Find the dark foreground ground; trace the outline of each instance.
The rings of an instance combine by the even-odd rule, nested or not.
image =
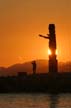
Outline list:
[[[17,75],[19,76],[9,77],[0,77],[0,93],[18,93],[27,92],[25,93],[29,92],[33,92],[32,93],[36,92],[51,93],[62,93],[60,92],[64,93],[67,92],[71,93],[71,73],[61,73],[54,75],[44,74],[28,75],[23,73],[21,74]]]

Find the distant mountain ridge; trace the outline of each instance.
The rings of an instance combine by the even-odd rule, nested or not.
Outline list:
[[[14,65],[7,67],[9,68],[1,67],[0,68],[0,76],[13,76],[17,75],[18,72],[27,72],[28,74],[32,73],[32,64],[30,63],[33,61],[28,62],[20,64],[21,63],[15,64]],[[48,60],[36,60],[37,68],[36,72],[39,73],[44,73],[48,72]],[[65,63],[61,62],[58,64],[59,70],[59,72],[71,72],[71,62],[67,62]]]

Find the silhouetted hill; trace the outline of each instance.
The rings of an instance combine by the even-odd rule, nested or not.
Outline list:
[[[19,63],[20,64],[15,64],[7,68],[1,67],[0,68],[0,76],[8,76],[17,75],[18,72],[27,72],[29,74],[33,73],[32,72],[32,66],[31,62],[32,61],[21,64]],[[44,71],[44,73],[48,72],[48,61],[46,60],[36,60],[37,66],[37,73],[43,73]],[[71,72],[71,62],[65,62],[67,63],[60,62],[58,68],[59,66],[59,72]]]
[[[15,64],[11,66],[7,67],[9,68],[0,67],[0,76],[7,76],[10,75],[8,76],[13,75],[17,75],[18,72],[27,72],[28,74],[32,73],[32,66],[31,62],[33,61],[30,61],[22,64],[18,63],[20,64]],[[38,73],[47,72],[48,70],[47,65],[48,67],[47,63],[48,65],[47,60],[36,60],[37,67],[37,71]]]
[[[5,75],[5,77],[7,73],[6,72],[7,68],[3,67],[0,67],[0,76],[1,76]]]
[[[59,62],[59,67],[58,65],[59,71],[60,72],[71,72],[71,62]]]

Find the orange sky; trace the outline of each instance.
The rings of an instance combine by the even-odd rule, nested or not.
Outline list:
[[[48,53],[47,55],[48,45],[48,40],[38,37],[38,34],[47,34],[48,32],[48,24],[51,23],[55,23],[56,25],[57,46],[59,53],[58,57],[59,61],[71,61],[71,55],[70,57],[71,51],[71,12],[71,0],[0,0],[0,66],[8,66],[16,63],[20,63],[28,61],[35,59],[48,59]]]

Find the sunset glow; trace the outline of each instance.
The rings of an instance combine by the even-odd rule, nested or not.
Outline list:
[[[48,49],[48,55],[52,55],[52,53],[50,49]],[[58,55],[58,50],[56,48],[56,55]]]
[[[48,55],[52,55],[52,53],[50,49],[48,49]]]
[[[56,34],[57,48],[59,52],[58,56],[58,60],[61,61],[65,62],[67,61],[71,61],[71,55],[70,57],[71,51],[71,13],[71,0],[0,0],[0,66],[6,66],[12,65],[16,63],[24,62],[33,60],[38,59],[48,59],[47,51],[49,47],[48,42],[49,44],[49,40],[45,39],[42,39],[37,35],[41,34],[45,35],[48,34],[48,26],[50,23],[54,23],[56,28]],[[49,56],[51,53],[49,50],[48,52]],[[56,53],[57,55],[57,50]]]
[[[58,55],[58,50],[56,48],[56,55]]]

